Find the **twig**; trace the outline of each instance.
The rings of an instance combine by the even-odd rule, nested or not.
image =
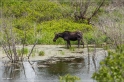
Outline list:
[[[100,8],[104,3],[105,0],[103,0],[100,5],[96,8],[92,15],[88,18],[88,23],[90,23],[91,18],[95,16]]]
[[[8,55],[10,55],[12,60],[14,60],[12,58],[11,45],[10,41],[11,37],[10,39],[8,32],[7,34],[7,30],[5,26],[4,31],[6,35],[7,43],[9,48],[9,52]]]
[[[36,40],[28,56],[28,60],[30,58],[31,54],[33,51],[33,50],[37,43],[37,40]]]
[[[7,56],[10,60],[14,60],[12,58],[7,51],[6,47],[3,45],[2,44],[3,49]]]

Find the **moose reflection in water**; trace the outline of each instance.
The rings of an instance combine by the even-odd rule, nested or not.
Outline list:
[[[59,37],[60,37],[64,39],[66,42],[67,40],[67,48],[71,47],[71,45],[70,41],[76,41],[77,39],[78,43],[78,49],[81,41],[83,45],[83,49],[84,47],[84,45],[82,33],[81,31],[69,32],[71,31],[63,31],[65,32],[55,34],[55,36],[53,40],[55,43],[56,41]]]

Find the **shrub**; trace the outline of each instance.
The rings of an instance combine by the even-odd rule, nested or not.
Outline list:
[[[44,56],[45,55],[44,51],[40,51],[39,54],[39,56]]]
[[[110,51],[108,51],[108,55],[101,63],[100,61],[100,65],[101,65],[99,70],[93,74],[92,78],[98,81],[99,82],[123,82],[124,80],[124,53],[119,53],[121,52],[118,53]]]
[[[43,24],[38,25],[37,29],[42,29],[41,34],[42,32],[41,37],[39,40],[40,41],[39,44],[41,41],[41,44],[65,44],[64,40],[59,38],[56,42],[56,43],[53,42],[54,34],[54,33],[61,32],[66,31],[64,30],[75,31],[80,30],[85,33],[89,31],[90,30],[92,30],[92,26],[86,24],[78,23],[75,22],[71,20],[67,19],[62,19],[58,20],[54,20],[41,23]],[[74,43],[75,45],[75,42],[71,42]]]
[[[79,77],[68,74],[64,76],[60,76],[59,78],[60,82],[74,82],[78,80],[80,80],[80,78]]]
[[[6,0],[2,0],[3,6],[1,10],[5,9],[4,10],[3,13],[4,17],[8,18],[11,17],[13,24],[12,24],[15,29],[14,30],[17,34],[17,36],[19,40],[20,41],[25,37],[25,35],[24,31],[25,29],[27,39],[25,40],[25,44],[33,44],[35,36],[35,34],[38,32],[40,36],[39,38],[38,36],[38,44],[60,44],[64,44],[64,41],[61,39],[55,43],[53,43],[52,38],[53,40],[54,34],[54,32],[62,32],[66,30],[72,31],[81,30],[83,32],[87,32],[92,29],[92,26],[90,25],[84,24],[86,23],[81,23],[73,21],[73,18],[71,18],[70,13],[74,11],[71,10],[73,10],[69,5],[65,4],[65,6],[63,3],[63,6],[59,4],[57,4],[53,1],[45,0],[40,2],[36,0],[27,1],[23,0],[15,1],[11,0],[7,1]],[[34,33],[34,29],[36,29],[35,31],[36,33]],[[35,27],[37,28],[34,28]]]

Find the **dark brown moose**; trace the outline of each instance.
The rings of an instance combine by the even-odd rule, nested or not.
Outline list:
[[[81,31],[69,32],[71,31],[63,31],[65,32],[55,34],[55,36],[53,40],[55,43],[56,41],[59,37],[65,39],[63,40],[67,41],[67,48],[71,47],[70,41],[76,41],[77,39],[78,43],[78,49],[81,41],[83,45],[83,49],[84,47],[84,45],[82,33]]]

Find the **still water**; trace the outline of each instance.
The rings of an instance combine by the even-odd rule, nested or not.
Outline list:
[[[52,63],[48,63],[48,61],[31,61],[30,63],[25,61],[26,62],[21,63],[17,65],[13,64],[15,65],[10,65],[5,61],[1,61],[0,64],[0,82],[59,82],[59,76],[64,76],[62,75],[70,74],[75,76],[79,76],[77,77],[81,78],[81,81],[78,82],[94,82],[96,81],[91,78],[93,73],[94,71],[95,73],[95,68],[94,64],[92,60],[92,55],[89,56],[90,60],[89,60],[87,55],[82,58],[81,57],[79,58],[72,58],[72,60],[69,60],[61,59],[56,62]],[[99,68],[99,63],[105,56],[106,55],[102,54],[99,52],[97,55],[96,53],[95,62],[97,69]]]

